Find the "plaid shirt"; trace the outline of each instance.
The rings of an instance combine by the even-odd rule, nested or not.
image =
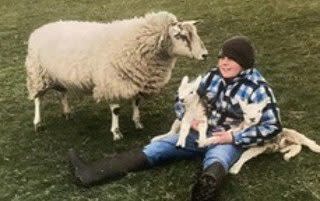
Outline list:
[[[272,138],[282,130],[280,119],[279,110],[272,90],[257,69],[248,69],[242,72],[235,78],[226,82],[222,77],[218,69],[214,68],[208,73],[204,77],[198,91],[199,95],[207,100],[210,111],[208,118],[209,126],[209,131],[226,130],[231,128],[229,127],[239,125],[243,120],[243,113],[239,104],[239,100],[246,101],[249,103],[259,103],[269,98],[270,101],[263,110],[263,114],[259,123],[255,125],[234,133],[234,144],[244,147],[256,145],[263,145],[264,141]],[[183,116],[185,108],[180,102],[176,102],[175,107],[175,113],[180,120]]]

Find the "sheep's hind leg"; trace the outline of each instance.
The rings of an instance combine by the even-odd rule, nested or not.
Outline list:
[[[38,132],[41,125],[40,126],[41,120],[41,110],[40,112],[41,106],[41,102],[40,97],[36,97],[34,100],[35,108],[35,113],[33,122],[35,131]]]
[[[61,102],[63,115],[66,119],[67,120],[71,119],[71,109],[69,105],[66,92],[61,92]]]
[[[139,106],[141,102],[141,97],[139,97],[135,98],[132,102],[133,112],[132,119],[135,125],[136,130],[137,129],[141,129],[143,128],[143,124],[141,123],[140,116]]]
[[[122,133],[120,132],[119,125],[119,112],[120,108],[119,104],[110,104],[110,109],[112,113],[112,123],[111,130],[110,130],[113,134],[113,139],[114,141],[122,139],[123,137]]]

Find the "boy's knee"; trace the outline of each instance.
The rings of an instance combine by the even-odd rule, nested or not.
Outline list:
[[[156,141],[144,147],[143,151],[147,158],[150,164],[153,166],[159,165],[161,163],[166,160],[166,156],[167,157],[171,154],[169,153],[172,148],[172,145],[162,141]]]

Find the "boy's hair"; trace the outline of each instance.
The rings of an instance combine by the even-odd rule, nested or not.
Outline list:
[[[232,59],[238,63],[243,69],[246,69],[253,68],[255,63],[255,49],[251,41],[247,37],[243,36],[234,36],[224,42],[222,47],[219,53],[218,58],[227,57]]]

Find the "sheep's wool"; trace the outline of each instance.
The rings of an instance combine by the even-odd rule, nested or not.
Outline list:
[[[80,91],[92,93],[95,100],[106,100],[123,98],[128,99],[138,94],[148,94],[158,92],[169,80],[171,76],[171,72],[176,62],[176,57],[168,55],[168,49],[171,45],[167,30],[170,23],[178,21],[175,16],[167,12],[148,13],[143,17],[105,23],[69,21],[61,21],[47,24],[35,30],[31,35],[28,42],[28,54],[26,59],[27,79],[27,86],[29,93],[29,98],[33,99],[48,89],[52,88],[73,91]]]

